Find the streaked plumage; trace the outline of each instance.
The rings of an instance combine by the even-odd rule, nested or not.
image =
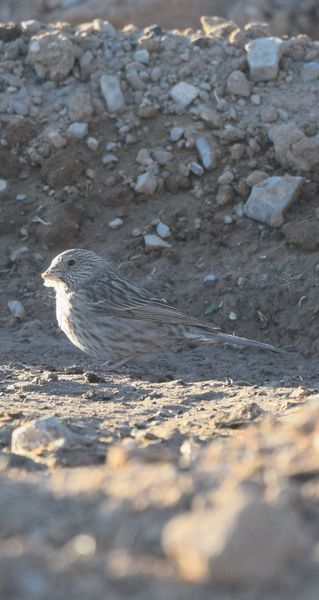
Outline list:
[[[119,365],[124,364],[136,357],[147,356],[161,352],[169,348],[194,343],[224,342],[238,345],[254,347],[279,352],[276,348],[268,344],[222,333],[211,325],[190,316],[167,304],[166,300],[154,298],[150,292],[130,282],[113,269],[107,261],[93,252],[79,249],[70,249],[56,256],[47,270],[42,275],[46,286],[56,288],[56,312],[58,324],[73,344],[91,356]]]

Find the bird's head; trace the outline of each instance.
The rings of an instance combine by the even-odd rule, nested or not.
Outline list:
[[[63,252],[55,257],[46,271],[42,273],[45,287],[57,287],[63,285],[70,289],[75,288],[78,283],[85,284],[85,280],[90,278],[98,268],[106,265],[106,261],[92,251],[79,249],[71,249]]]

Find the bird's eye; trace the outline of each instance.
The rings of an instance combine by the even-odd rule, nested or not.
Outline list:
[[[75,260],[73,259],[71,259],[67,261],[67,265],[69,266],[73,266],[75,264]]]

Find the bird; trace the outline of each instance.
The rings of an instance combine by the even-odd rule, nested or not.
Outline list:
[[[110,370],[117,370],[136,358],[146,358],[174,347],[219,342],[241,346],[248,346],[274,352],[281,352],[277,348],[269,344],[221,332],[215,326],[191,316],[168,304],[165,299],[154,297],[151,292],[131,282],[114,269],[108,261],[92,251],[83,249],[69,249],[57,255],[42,276],[45,286],[54,288],[56,295],[56,315],[59,326],[73,344],[83,352],[106,363]]]

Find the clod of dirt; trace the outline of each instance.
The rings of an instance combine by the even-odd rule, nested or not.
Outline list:
[[[288,243],[296,246],[308,251],[315,251],[319,246],[319,221],[315,218],[311,219],[307,218],[300,221],[296,221],[284,224],[282,228],[283,233]]]

